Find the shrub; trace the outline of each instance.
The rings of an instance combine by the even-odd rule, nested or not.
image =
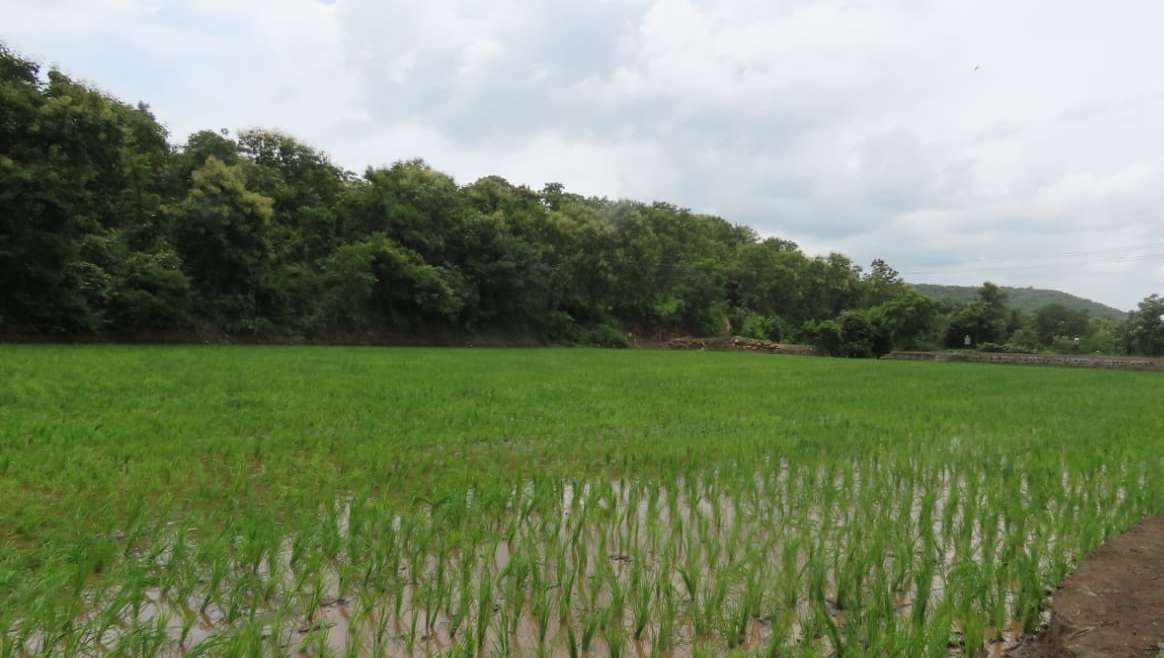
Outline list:
[[[1040,351],[1041,347],[1037,333],[1030,327],[1023,327],[1013,333],[1006,344],[1006,351],[1013,352],[1025,352],[1034,353]]]
[[[586,330],[582,340],[583,343],[594,346],[612,348],[627,348],[629,345],[625,333],[619,328],[609,324],[602,324]]]
[[[764,316],[750,312],[743,316],[738,333],[744,337],[780,342],[783,338],[783,332],[780,318],[774,315]]]
[[[836,320],[808,321],[801,327],[801,336],[819,352],[827,355],[854,358],[866,358],[881,354],[889,347],[890,341],[884,336],[879,336],[875,328],[861,311],[850,310],[842,313]]]
[[[840,355],[842,342],[841,326],[835,320],[824,320],[820,321],[806,321],[801,328],[801,336],[803,340],[814,347],[818,352],[829,355]]]
[[[874,329],[863,313],[850,310],[842,313],[839,319],[842,340],[841,349],[841,355],[853,358],[866,358],[874,355]]]
[[[541,322],[544,334],[547,339],[558,342],[575,342],[582,338],[580,329],[571,315],[563,311],[552,311],[547,313],[542,317]]]
[[[1075,343],[1073,338],[1059,335],[1061,336],[1055,336],[1050,347],[1055,353],[1073,353],[1079,351],[1079,346]]]

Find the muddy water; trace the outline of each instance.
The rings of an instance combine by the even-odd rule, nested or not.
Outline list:
[[[895,497],[863,472],[793,471],[777,463],[768,476],[757,476],[747,484],[678,480],[667,487],[628,482],[562,483],[549,501],[530,484],[514,487],[509,514],[491,520],[475,539],[433,551],[431,536],[445,531],[434,507],[420,522],[397,516],[382,528],[398,551],[370,586],[359,558],[339,552],[311,567],[297,561],[294,539],[283,539],[275,557],[258,562],[250,571],[231,564],[230,575],[210,591],[211,577],[200,576],[202,587],[183,597],[151,586],[81,653],[89,656],[107,654],[136,634],[154,634],[158,654],[179,656],[219,643],[258,647],[263,655],[408,657],[441,655],[596,656],[695,656],[701,648],[713,656],[734,648],[758,652],[778,636],[784,646],[815,644],[822,654],[832,651],[826,628],[844,629],[851,622],[835,566],[858,537],[845,534],[852,527],[878,527],[862,514],[908,521],[909,542],[887,546],[875,561],[889,574],[900,564],[906,576],[892,595],[899,630],[905,629],[918,601],[937,606],[959,561],[996,558],[1005,532],[1001,515],[965,519],[966,507],[955,499],[971,487],[947,474],[925,486],[910,484]],[[1021,637],[1021,628],[985,629],[987,655],[1001,655]],[[353,501],[340,501],[329,531],[342,541],[366,530],[352,531]],[[940,556],[928,582],[911,567],[924,549]],[[820,555],[818,597],[810,596],[813,553]],[[262,583],[235,596],[230,588],[249,577]],[[934,540],[930,550],[915,537],[927,526]],[[748,609],[749,582],[760,591],[759,603]],[[869,599],[867,580],[846,596]],[[34,636],[24,653],[38,653]],[[809,490],[820,497],[808,499],[797,490]],[[886,499],[887,510],[867,502]],[[961,543],[948,537],[960,533],[968,539]]]

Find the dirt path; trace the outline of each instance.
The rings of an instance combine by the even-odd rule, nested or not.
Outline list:
[[[1080,658],[1154,658],[1160,654],[1164,633],[1164,515],[1141,522],[1127,532],[1109,540],[1083,560],[1052,597],[1050,626],[1035,643],[1015,655],[1043,658],[1059,657]]]

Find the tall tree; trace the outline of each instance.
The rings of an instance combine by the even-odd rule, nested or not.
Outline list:
[[[947,331],[946,344],[952,347],[964,346],[966,337],[969,337],[971,344],[976,346],[983,343],[1005,343],[1008,336],[1008,326],[1009,312],[1006,302],[1006,292],[992,282],[985,282],[979,290],[977,300],[958,309],[951,315]]]
[[[1034,314],[1034,328],[1040,342],[1044,345],[1050,345],[1056,337],[1076,337],[1083,336],[1089,333],[1090,318],[1087,311],[1076,311],[1057,303],[1053,303],[1040,307]]]
[[[1151,356],[1159,356],[1164,355],[1164,299],[1158,295],[1152,294],[1139,303],[1137,310],[1131,313],[1128,322],[1128,343],[1129,351],[1139,354]]]
[[[270,257],[269,234],[273,203],[271,199],[249,190],[244,181],[239,165],[229,166],[210,155],[203,165],[192,173],[189,193],[174,210],[175,236],[177,244],[204,310],[222,317],[237,317],[243,328],[250,328],[262,314],[263,276]]]

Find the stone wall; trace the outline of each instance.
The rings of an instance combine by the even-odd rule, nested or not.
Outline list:
[[[1096,355],[1030,354],[967,352],[907,352],[899,351],[884,355],[883,359],[902,360],[956,362],[994,363],[1071,367],[1145,370],[1164,371],[1164,360],[1144,357],[1123,357]]]

